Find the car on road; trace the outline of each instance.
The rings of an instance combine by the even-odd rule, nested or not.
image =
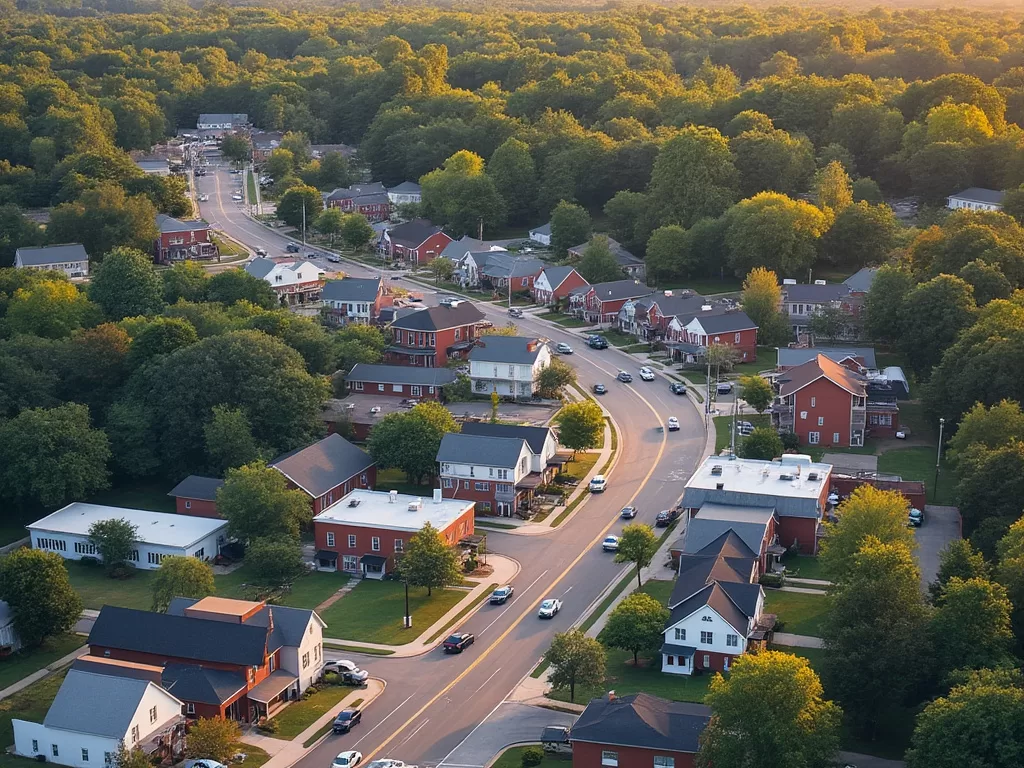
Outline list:
[[[338,754],[332,762],[332,768],[355,768],[362,760],[362,753],[355,751],[346,751]]]
[[[561,354],[573,354],[573,348],[569,344],[564,342],[559,342],[556,347],[556,351]]]
[[[732,383],[728,382],[721,382],[717,384],[716,390],[718,394],[727,394],[731,393],[733,388]]]
[[[331,253],[326,255],[326,261],[333,263],[340,263],[341,259],[338,255]]]
[[[606,552],[617,552],[619,547],[619,537],[613,535],[609,535],[602,541],[602,550]]]
[[[924,517],[923,511],[915,508],[909,510],[908,519],[908,525],[911,527],[920,527],[923,525]]]
[[[418,766],[410,765],[405,764],[403,761],[389,758],[382,758],[367,764],[366,768],[418,768]]]
[[[243,196],[239,193],[235,193],[234,195],[233,193],[231,199],[234,201],[241,201],[243,200]]]
[[[618,381],[625,383],[630,383],[633,379],[631,374],[625,371],[620,370],[616,377]]]
[[[649,368],[645,366],[639,369],[639,374],[640,378],[644,381],[653,381],[655,378],[653,371]]]
[[[598,383],[593,385],[593,390],[594,394],[599,395],[603,395],[607,393],[607,389],[605,385],[600,383]]]
[[[621,511],[619,516],[623,519],[632,519],[636,517],[638,511],[636,507],[632,506],[625,506]]]
[[[599,335],[591,335],[587,340],[587,345],[593,349],[607,349],[609,345],[607,339]]]
[[[354,708],[349,708],[341,711],[335,719],[332,725],[332,729],[335,734],[346,733],[353,727],[361,722],[361,710]]]
[[[332,672],[336,673],[349,672],[357,672],[361,670],[356,663],[350,660],[344,659],[339,660],[330,660],[325,662],[323,668],[322,672]]]
[[[455,633],[449,636],[443,643],[443,649],[445,653],[461,653],[464,649],[473,644],[475,638],[474,634],[462,632],[463,633]]]
[[[672,382],[669,388],[671,393],[678,395],[685,395],[687,391],[686,385],[680,382]]]
[[[513,318],[523,318],[523,313],[522,309],[514,307],[508,308],[508,315]]]
[[[491,594],[489,598],[489,603],[494,604],[504,604],[514,593],[514,587],[510,585],[505,585],[495,589]]]
[[[288,243],[285,248],[286,252],[291,253],[299,253],[301,249],[299,245],[294,243]]]
[[[670,417],[667,421],[667,427],[669,431],[676,431],[680,430],[680,425],[679,420],[675,417]]]
[[[266,250],[263,248],[256,248],[255,251],[255,255],[261,257],[265,257],[268,255]]]
[[[198,200],[201,202],[208,202],[209,200],[209,195],[207,194],[201,194],[203,195],[199,195]]]
[[[543,619],[546,618],[552,618],[562,609],[562,601],[555,599],[546,599],[541,604],[538,611],[538,617]]]
[[[663,510],[657,514],[655,522],[656,527],[667,527],[679,517],[681,511],[677,508],[667,510]]]
[[[305,258],[310,259],[314,259],[319,258],[320,254],[316,252],[308,252],[305,254]]]
[[[590,482],[588,488],[591,493],[599,493],[604,491],[607,485],[607,481],[605,477],[599,474],[593,477]]]
[[[477,328],[490,328],[494,325],[492,321],[486,320],[481,320],[476,323]]]
[[[446,306],[450,307],[458,305],[462,301],[459,297],[453,296],[444,296],[438,302],[440,306]]]
[[[910,428],[905,426],[901,425],[895,433],[895,437],[898,439],[904,440],[911,436],[911,432]]]

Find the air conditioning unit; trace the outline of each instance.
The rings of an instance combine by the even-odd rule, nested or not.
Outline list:
[[[791,481],[795,479],[793,474],[783,473],[779,477],[780,480],[787,481]]]
[[[721,476],[723,472],[723,467],[720,465],[714,465],[711,469],[711,475],[716,476]]]
[[[362,500],[358,499],[353,498],[352,500],[351,498],[348,504],[348,507],[356,507],[360,505],[361,501]]]
[[[816,481],[820,478],[817,472],[810,472],[807,479],[810,481]]]
[[[408,502],[408,511],[416,512],[422,510],[423,504],[422,499],[416,499]]]
[[[815,285],[819,285],[823,286],[827,284],[825,280],[815,280],[814,283]]]

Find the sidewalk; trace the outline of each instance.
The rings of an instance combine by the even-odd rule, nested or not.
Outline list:
[[[400,645],[369,643],[350,640],[324,637],[324,643],[349,646],[353,649],[382,650],[395,651],[388,656],[393,659],[421,655],[437,647],[444,640],[445,629],[454,629],[456,624],[448,625],[477,598],[491,590],[491,584],[501,585],[511,582],[520,569],[520,564],[513,559],[499,555],[488,553],[486,557],[489,565],[493,567],[492,574],[477,580],[477,585],[466,593],[464,598],[411,642]],[[460,622],[468,619],[469,615],[482,605],[482,600],[468,613],[461,617]]]
[[[82,647],[53,662],[49,665],[33,673],[0,691],[0,700],[10,697],[25,688],[70,664],[79,657],[88,653],[89,649],[88,645],[83,645]]]
[[[773,634],[773,645],[777,645],[806,648],[824,648],[823,639],[816,637],[778,632]]]

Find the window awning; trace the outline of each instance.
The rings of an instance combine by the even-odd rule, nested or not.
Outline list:
[[[387,561],[387,557],[373,554],[364,554],[360,559],[361,564],[366,565],[383,566]]]
[[[390,352],[413,355],[424,356],[432,356],[436,355],[436,349],[432,348],[419,348],[391,345],[386,348],[386,351]]]
[[[694,655],[696,650],[694,647],[678,645],[671,643],[664,643],[661,649],[662,654],[678,656],[685,658],[690,658]]]
[[[276,698],[290,686],[298,682],[298,677],[283,670],[277,670],[247,693],[249,699],[265,705]]]
[[[329,562],[336,562],[338,558],[338,553],[328,550],[318,550],[314,559]]]

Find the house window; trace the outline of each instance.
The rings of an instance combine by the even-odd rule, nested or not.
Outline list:
[[[705,644],[713,644],[713,632],[705,631],[701,631],[700,643]]]
[[[527,287],[528,285],[528,278],[522,278],[521,281],[521,286],[523,287]]]
[[[816,407],[816,397],[811,397],[810,407],[812,408]]]
[[[465,490],[469,490],[470,484],[468,480],[464,480],[466,481],[463,481],[463,489]]]
[[[359,381],[360,382],[355,382],[354,385],[355,390],[359,391],[363,391],[364,385],[363,387],[363,382]]]
[[[356,548],[357,544],[356,534],[348,534],[348,548]]]
[[[675,761],[673,757],[655,755],[653,762],[654,768],[675,768]]]
[[[342,559],[342,570],[346,572],[353,572],[357,570],[357,557],[354,555],[344,555]]]
[[[150,708],[149,712],[150,724],[155,723],[157,719],[157,708],[158,707],[154,706]]]
[[[618,767],[618,752],[614,751],[602,751],[601,756],[601,766],[609,766]]]
[[[256,667],[254,666],[249,668],[248,673],[249,682],[251,683],[255,682],[255,677]]]
[[[38,740],[34,739],[33,739],[31,743],[32,743],[32,750],[33,752],[37,752],[39,751],[38,746]]]
[[[276,661],[274,656],[268,657],[269,671],[271,673],[275,672],[276,666]]]
[[[308,668],[310,659],[309,658],[309,654],[308,652],[302,655],[302,668],[304,669]]]
[[[422,387],[414,385],[410,387],[410,395],[414,397],[419,397],[422,393]]]
[[[432,385],[431,387],[428,387],[428,393],[431,394],[435,394],[435,389]]]
[[[824,417],[818,417],[817,422],[819,427],[824,425]]]
[[[736,332],[734,336],[734,342],[735,344],[739,344],[741,340],[741,333]]]
[[[58,757],[59,755],[59,750],[58,745],[52,743],[51,748],[51,752],[53,757]]]
[[[738,635],[734,634],[728,634],[726,637],[726,647],[738,647]]]
[[[185,509],[191,509],[191,501],[185,501],[184,505]]]
[[[380,392],[384,392],[385,390],[385,385],[383,384],[378,384],[378,391]]]
[[[446,489],[451,489],[452,487],[452,480],[449,478],[443,478],[442,483],[442,487]]]
[[[430,333],[428,337],[428,342],[430,347],[435,347],[436,345],[436,336],[434,333]]]
[[[836,432],[837,433],[833,433],[833,444],[838,444],[840,441],[840,433]]]
[[[505,483],[497,483],[495,489],[497,493],[512,493],[513,489],[512,485]]]
[[[484,492],[489,491],[489,483],[483,482],[475,482],[475,490]]]
[[[807,419],[807,411],[801,411],[800,414],[800,419],[805,420]]]
[[[674,629],[674,639],[677,641],[686,641],[686,632],[685,628],[678,628],[678,627]]]
[[[704,655],[703,656],[703,664],[704,668],[710,668],[710,656],[706,654]]]
[[[140,730],[139,725],[134,725],[131,730],[131,741],[133,744],[138,742],[140,737]]]
[[[372,551],[380,551],[380,537],[371,537],[371,547]]]
[[[404,552],[404,539],[398,538],[394,540],[394,553],[400,553]]]
[[[670,655],[666,657],[666,665],[669,666],[674,666],[674,656]]]
[[[456,341],[461,339],[461,330],[460,328],[456,328],[454,332],[454,338]]]
[[[205,548],[201,548],[193,553],[193,557],[201,560],[205,559]]]
[[[816,445],[820,443],[820,433],[815,431],[816,432],[808,432],[808,443],[812,445]]]
[[[403,385],[401,384],[394,384],[393,387],[393,392],[396,393],[402,393],[403,389]]]
[[[164,556],[162,553],[149,552],[147,555],[149,564],[160,564]]]
[[[326,535],[326,544],[329,548],[335,546],[335,534],[332,532],[328,532]]]

